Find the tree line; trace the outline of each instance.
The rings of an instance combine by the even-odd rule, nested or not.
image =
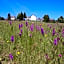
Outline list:
[[[60,23],[64,23],[64,17],[62,16],[61,16],[56,20],[50,20],[49,16],[48,15],[44,15],[43,19],[45,19],[42,21],[47,22],[51,22],[55,23],[56,21]]]
[[[16,19],[20,20],[24,20],[22,19],[27,18],[25,11],[23,15],[22,11],[20,14],[19,12]],[[8,13],[8,20],[11,20],[11,15],[12,14]]]
[[[62,16],[61,16],[56,20],[50,20],[50,19],[49,15],[44,15],[43,18],[43,22],[51,22],[55,23],[56,21],[62,23],[64,23],[64,17]],[[23,18],[27,18],[27,16],[25,12],[24,13],[21,12],[20,14],[19,12],[16,18],[17,19],[20,21],[25,19]],[[11,20],[11,14],[9,12],[8,15],[7,20]],[[0,20],[5,20],[5,18],[4,17],[0,17]]]

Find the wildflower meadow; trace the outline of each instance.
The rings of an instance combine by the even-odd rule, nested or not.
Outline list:
[[[36,22],[20,21],[21,22],[13,21],[1,21],[0,24],[0,64],[64,64],[64,24],[60,23],[52,23]]]

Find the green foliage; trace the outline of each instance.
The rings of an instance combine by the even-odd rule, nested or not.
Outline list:
[[[54,20],[50,20],[49,23],[56,23],[56,21]]]
[[[23,20],[23,13],[21,11],[21,20]]]
[[[0,20],[5,20],[5,18],[4,17],[0,17]]]
[[[42,21],[46,22],[49,22],[49,16],[48,15],[44,15],[43,19],[45,19]]]
[[[24,13],[24,18],[27,18],[25,11]]]
[[[19,13],[17,17],[17,19],[21,20],[21,16],[22,17],[20,13]]]
[[[64,23],[64,19],[63,16],[61,16],[58,18],[58,22],[63,23]]]
[[[22,12],[17,15],[17,19],[22,20],[24,20],[22,19],[27,17],[25,11],[24,14]]]
[[[52,36],[52,30],[53,29],[49,28],[47,23],[43,23],[42,21],[42,23],[38,22],[37,23],[35,22],[29,22],[28,21],[29,27],[26,27],[25,22],[16,22],[13,21],[11,26],[9,23],[10,22],[0,22],[0,61],[4,63],[1,64],[43,64],[41,63],[46,64],[60,64],[58,63],[63,64],[64,62],[64,37],[62,37],[61,32],[58,31],[59,29],[62,30],[60,27],[61,24],[62,28],[63,28],[64,23],[62,26],[62,24],[50,23],[48,24],[52,26],[52,28],[55,28],[57,34],[58,33],[60,34],[56,35],[55,33],[55,36]],[[41,35],[41,30],[39,31],[36,30],[36,25],[43,27],[45,32],[43,37],[42,33]],[[23,25],[23,27],[21,27],[23,31],[22,34],[21,38],[20,36],[19,38],[20,29],[18,27],[19,23],[20,24],[22,23]],[[54,40],[57,36],[58,37],[61,39],[58,41],[58,45],[57,46],[53,44]],[[32,33],[30,30],[30,25],[33,23],[34,25],[34,30]],[[11,42],[10,38],[11,36],[12,34],[14,37],[14,42]],[[13,60],[10,60],[9,57],[10,52],[13,56]],[[63,56],[61,57],[57,56],[60,54]],[[30,37],[30,34],[32,34],[32,37]],[[2,61],[2,59],[4,59],[5,57],[5,60]],[[46,54],[47,56],[47,57],[45,56]],[[19,52],[21,53],[16,53]]]
[[[8,20],[11,20],[11,16],[9,12],[8,15]]]

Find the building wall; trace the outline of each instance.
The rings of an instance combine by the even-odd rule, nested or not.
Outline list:
[[[36,16],[32,15],[30,19],[31,20],[36,21],[37,17],[36,19]]]
[[[14,21],[15,19],[16,18],[12,18],[10,19]]]
[[[37,20],[37,17],[34,15],[33,15],[30,17],[24,18],[24,20],[28,20],[35,21]]]

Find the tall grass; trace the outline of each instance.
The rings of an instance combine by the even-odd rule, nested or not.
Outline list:
[[[15,64],[64,64],[64,43],[63,45],[64,41],[64,37],[62,35],[62,29],[64,28],[63,24],[49,23],[51,24],[47,23],[48,24],[41,22],[42,23],[38,22],[28,22],[28,26],[26,26],[25,22],[14,22],[14,20],[10,26],[9,22],[5,21],[7,22],[2,21],[4,22],[0,22],[0,62],[3,64],[10,64],[8,63]],[[57,45],[54,45],[54,39],[58,37],[61,39],[59,40]],[[30,31],[30,27],[32,23],[34,26],[34,27],[33,31]],[[41,28],[45,29],[44,30],[44,35],[41,34]],[[53,37],[52,33],[54,27],[55,29],[55,34]],[[14,42],[11,41],[11,36],[13,35],[14,37]],[[40,30],[36,30],[36,25],[40,27]],[[9,54],[12,54],[13,58],[11,59],[10,60]],[[22,26],[19,30],[19,24],[23,24],[23,28]],[[22,29],[21,38],[19,35],[21,28]],[[51,25],[51,29],[50,27]]]

